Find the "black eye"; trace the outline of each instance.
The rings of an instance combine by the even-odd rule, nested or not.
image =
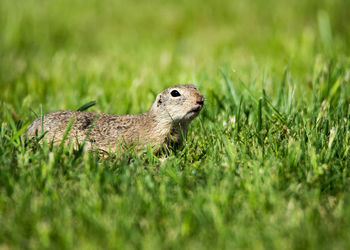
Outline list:
[[[182,95],[176,90],[172,90],[174,91],[170,91],[172,92],[170,93],[172,97],[177,97]]]

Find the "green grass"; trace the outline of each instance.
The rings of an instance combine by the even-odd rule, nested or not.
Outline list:
[[[72,249],[280,249],[350,249],[350,56],[350,28],[348,20],[349,1],[342,0],[278,1],[269,0],[247,1],[164,1],[60,0],[39,2],[32,0],[1,0],[0,6],[0,249]],[[149,152],[145,154],[129,154],[103,159],[93,153],[25,141],[23,131],[28,124],[43,113],[64,109],[76,110],[91,101],[97,100],[91,111],[122,114],[146,111],[159,91],[173,84],[194,82],[206,98],[205,109],[192,124],[184,147],[160,159]]]

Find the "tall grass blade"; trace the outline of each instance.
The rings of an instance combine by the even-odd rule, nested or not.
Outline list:
[[[235,90],[231,81],[228,77],[224,70],[222,68],[220,71],[223,78],[226,86],[228,90],[229,90],[231,95],[231,99],[237,108],[238,104],[238,98]]]
[[[77,111],[81,111],[82,112],[86,110],[95,105],[96,105],[96,101],[91,101],[83,105],[79,108],[78,107]]]
[[[333,43],[333,39],[331,26],[329,16],[327,12],[323,10],[322,10],[318,12],[318,26],[320,34],[322,44],[326,53],[330,54],[332,53]]]

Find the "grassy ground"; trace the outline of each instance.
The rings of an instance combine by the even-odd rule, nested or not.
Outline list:
[[[23,0],[1,0],[0,5],[0,241],[0,249],[16,248],[99,249],[111,248],[130,249],[191,249],[350,249],[350,244],[350,86],[349,1],[341,0],[279,1],[266,0],[262,1],[161,1],[63,0],[47,1]],[[184,148],[167,156],[163,161],[152,155],[124,155],[120,158],[100,159],[94,154],[74,151],[70,148],[53,148],[37,145],[26,145],[22,135],[23,128],[41,113],[45,113],[61,109],[76,109],[90,100],[98,101],[91,111],[114,113],[130,113],[146,111],[159,91],[172,84],[194,82],[206,97],[205,109],[192,125]]]

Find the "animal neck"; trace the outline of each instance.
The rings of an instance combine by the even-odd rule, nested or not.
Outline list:
[[[181,145],[183,141],[184,138],[186,138],[187,134],[188,123],[186,122],[180,122],[172,124],[171,131],[170,130],[171,140],[174,144],[175,142],[175,146]]]
[[[189,125],[188,122],[182,122],[184,121],[177,122],[172,120],[169,116],[169,114],[161,114],[157,113],[155,114],[152,109],[150,109],[147,114],[152,122],[152,125],[150,123],[150,129],[152,126],[153,133],[154,134],[166,141],[166,143],[174,145],[181,145],[183,138],[186,138],[188,125]]]

